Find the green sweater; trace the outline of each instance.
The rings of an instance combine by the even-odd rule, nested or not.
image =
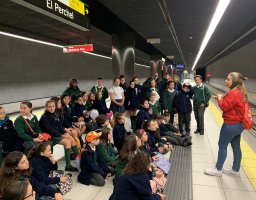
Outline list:
[[[106,100],[107,99],[109,95],[108,96],[108,91],[105,87],[99,88],[97,86],[93,86],[90,91],[94,93],[98,92],[96,91],[101,91],[102,93],[102,99]]]
[[[193,87],[194,91],[193,104],[194,107],[200,107],[200,105],[205,104],[203,105],[208,105],[208,103],[211,97],[211,94],[208,88],[208,87],[203,84],[201,87],[197,87],[195,86]]]
[[[153,116],[154,115],[159,115],[160,113],[160,106],[158,101],[156,101],[155,104],[151,104],[151,102],[149,102],[150,109],[152,109]]]
[[[166,89],[163,94],[162,98],[163,106],[166,111],[166,109],[172,114],[174,112],[173,107],[173,102],[175,95],[176,97],[177,91],[175,90],[172,92],[171,92],[167,89]]]
[[[129,163],[128,159],[127,158],[123,160],[118,160],[117,167],[116,165],[115,171],[115,175],[118,176],[122,175],[123,171],[128,163]],[[141,149],[140,151],[137,147],[135,154],[140,153],[141,151]]]
[[[111,144],[107,146],[105,143],[101,142],[100,142],[97,148],[98,148],[99,155],[102,157],[107,164],[111,164],[114,161],[118,159],[118,153],[111,145]]]
[[[21,138],[25,141],[33,141],[34,138],[38,137],[38,133],[40,133],[42,132],[38,121],[37,116],[36,118],[35,114],[31,120],[27,119],[28,124],[29,123],[33,130],[36,134],[31,133],[31,132],[23,117],[22,116],[18,116],[15,121],[14,124],[16,132],[20,138]]]
[[[81,92],[79,88],[77,87],[75,88],[69,87],[62,93],[64,94],[68,94],[70,96],[75,95],[73,94],[79,95]]]

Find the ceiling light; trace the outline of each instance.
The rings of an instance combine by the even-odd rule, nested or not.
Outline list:
[[[147,38],[147,43],[154,44],[160,44],[161,40],[160,42],[160,38],[149,38],[148,40]]]
[[[228,6],[230,2],[230,0],[219,0],[219,2],[212,19],[205,36],[202,43],[199,51],[197,55],[193,65],[192,70],[194,69],[204,50],[207,44],[216,28],[225,11]]]
[[[150,66],[137,63],[134,64],[136,65],[145,67],[150,68]]]

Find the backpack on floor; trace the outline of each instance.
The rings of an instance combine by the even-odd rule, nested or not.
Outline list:
[[[72,180],[71,176],[67,175],[65,175],[69,178],[68,179],[65,183],[60,182],[57,184],[57,188],[63,195],[70,191],[72,188],[73,181]],[[54,171],[56,170],[52,171],[51,172],[49,175],[49,177],[53,178],[55,177],[59,177],[59,178],[64,175],[58,173],[58,171]]]

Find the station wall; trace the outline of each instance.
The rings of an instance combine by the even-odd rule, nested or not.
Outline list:
[[[256,40],[255,40],[240,48],[226,56],[215,62],[206,67],[206,71],[207,73],[211,73],[212,75],[209,82],[211,85],[221,89],[227,91],[227,88],[225,86],[225,79],[228,73],[231,72],[239,72],[243,74],[245,76],[249,78],[246,82],[246,86],[248,91],[249,101],[255,104],[256,104],[256,60],[255,56],[256,48]]]
[[[112,85],[112,81],[113,77],[112,72],[112,60],[107,58],[100,57],[82,53],[76,53],[64,54],[62,48],[54,47],[32,42],[0,35],[0,42],[1,46],[0,51],[0,92],[1,90],[0,104],[8,104],[12,102],[19,102],[23,100],[42,99],[61,94],[66,88],[71,78],[78,78],[80,89],[87,91],[94,85],[98,77],[102,77],[104,81],[104,85],[108,88]],[[146,78],[149,74],[150,69],[135,65],[135,71],[141,79]]]

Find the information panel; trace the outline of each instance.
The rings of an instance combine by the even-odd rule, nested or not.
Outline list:
[[[85,45],[80,45],[66,46],[63,48],[63,52],[66,53],[82,52],[92,52],[93,50],[93,44],[83,44]]]
[[[84,28],[84,30],[89,30],[89,19],[87,15],[89,11],[85,4],[77,0],[11,0],[17,3],[30,8],[41,13],[49,16],[65,23],[72,25],[72,24],[66,22],[65,20],[78,25]],[[78,28],[80,28],[77,26],[73,26]],[[45,11],[47,12],[41,12],[43,11],[41,10]],[[39,9],[36,8],[41,8]],[[49,14],[46,13],[51,13]]]

